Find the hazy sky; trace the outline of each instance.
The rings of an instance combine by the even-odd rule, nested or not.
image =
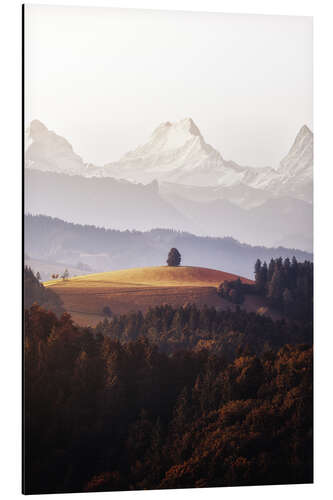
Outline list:
[[[226,160],[231,159],[242,165],[261,166],[276,166],[291,145],[300,127],[306,123],[312,130],[312,18],[277,16],[233,15],[103,8],[26,6],[26,121],[36,118],[60,135],[65,136],[84,160],[100,165],[118,159],[126,152],[147,141],[153,130],[162,122],[191,117],[199,128],[206,141],[218,150]]]

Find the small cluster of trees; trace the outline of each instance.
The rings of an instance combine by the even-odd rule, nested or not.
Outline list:
[[[67,280],[69,277],[69,273],[68,269],[65,269],[62,275],[57,274],[55,273],[51,275],[51,278],[54,279],[59,279],[59,277],[64,280]]]
[[[238,279],[231,281],[225,281],[220,284],[217,291],[218,295],[226,299],[235,304],[239,304],[243,303],[244,299],[244,292],[242,283],[239,277]]]

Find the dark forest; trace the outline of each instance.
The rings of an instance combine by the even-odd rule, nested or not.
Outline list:
[[[146,314],[131,313],[106,319],[95,328],[84,328],[74,325],[69,314],[62,311],[57,298],[45,293],[43,285],[26,269],[27,290],[25,318],[25,463],[24,480],[26,493],[38,493],[222,486],[298,483],[310,483],[313,479],[312,334],[312,309],[306,299],[299,298],[299,286],[290,286],[290,293],[304,308],[307,303],[309,310],[302,320],[286,313],[284,319],[276,321],[258,314],[245,312],[239,307],[234,311],[217,311],[213,308],[198,309],[194,304],[174,309],[166,305],[149,310]],[[313,267],[298,265],[300,276],[311,274]]]

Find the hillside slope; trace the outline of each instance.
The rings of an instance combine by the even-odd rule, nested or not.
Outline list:
[[[78,324],[94,326],[104,318],[103,310],[107,305],[114,314],[122,314],[132,311],[146,311],[151,307],[168,304],[174,307],[183,306],[187,304],[195,304],[200,308],[206,306],[215,307],[219,310],[234,309],[234,305],[218,296],[217,287],[222,281],[238,279],[236,275],[212,269],[189,266],[174,267],[160,266],[130,269],[75,277],[68,280],[48,281],[43,284],[46,288],[54,291],[62,300],[66,309]],[[257,311],[263,304],[262,299],[254,296],[248,296],[242,306],[249,311]],[[250,284],[254,282],[240,276],[241,282]]]
[[[44,283],[45,286],[62,287],[64,286],[69,287],[83,286],[92,287],[102,284],[109,286],[125,285],[130,287],[145,286],[163,287],[166,286],[216,286],[226,280],[236,280],[239,276],[221,271],[207,268],[190,266],[168,267],[170,266],[151,266],[153,267],[136,268],[78,276],[64,282],[52,280]],[[241,281],[252,285],[253,281],[246,278],[240,277]]]
[[[245,209],[234,203],[238,196],[243,197],[242,190],[228,187],[232,201],[218,198],[222,190],[206,195],[211,196],[210,201],[195,201],[183,196],[179,186],[176,194],[166,191],[155,182],[148,185],[136,184],[111,178],[92,178],[26,169],[25,176],[25,213],[43,214],[81,224],[91,224],[107,228],[122,230],[150,230],[156,228],[167,228],[187,231],[198,235],[219,237],[230,236],[250,244],[261,244],[274,247],[279,241],[297,242],[297,247],[312,251],[312,230],[313,224],[312,205],[304,201],[286,197],[267,199],[261,198],[261,205]]]

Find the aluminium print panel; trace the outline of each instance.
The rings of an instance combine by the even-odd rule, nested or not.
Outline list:
[[[148,10],[28,5],[23,7],[24,59],[24,249],[23,260],[24,294],[23,494],[34,494],[313,483],[313,159],[312,104],[312,18]]]

